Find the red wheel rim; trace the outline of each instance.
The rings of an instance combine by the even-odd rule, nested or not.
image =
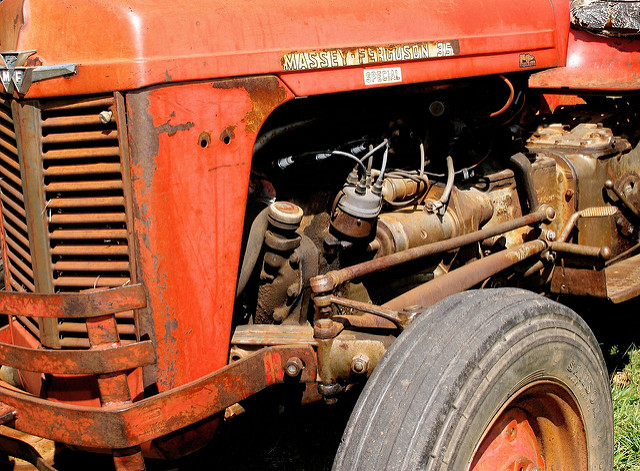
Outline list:
[[[541,382],[527,387],[516,394],[503,406],[502,410],[494,419],[483,435],[471,462],[470,471],[541,471],[558,469],[576,471],[588,469],[588,457],[584,424],[575,400],[567,390],[559,385],[548,382]]]

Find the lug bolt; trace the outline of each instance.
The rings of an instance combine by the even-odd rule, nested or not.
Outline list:
[[[546,239],[551,242],[552,240],[553,242],[556,238],[556,233],[553,231],[547,231],[546,234]]]
[[[301,360],[297,357],[293,357],[288,359],[285,367],[285,373],[290,377],[295,377],[299,376],[302,370],[304,369],[304,365]]]

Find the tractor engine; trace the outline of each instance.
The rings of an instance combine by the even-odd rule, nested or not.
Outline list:
[[[601,265],[637,243],[633,222],[639,208],[637,151],[628,152],[637,142],[637,132],[624,124],[634,103],[614,98],[560,107],[543,118],[537,111],[546,105],[545,96],[526,91],[518,76],[499,76],[464,82],[389,90],[385,96],[361,92],[296,100],[281,107],[266,122],[255,146],[235,313],[236,326],[267,325],[309,326],[315,317],[309,281],[316,275],[426,245],[433,244],[503,224],[547,207],[554,211],[539,228],[524,227],[434,255],[410,266],[382,270],[340,285],[339,294],[360,302],[384,304],[402,293],[475,260],[540,237],[555,249],[484,280],[483,287],[510,285],[539,289],[549,283],[552,291],[569,294],[573,285],[562,278],[571,275],[572,265]],[[251,349],[238,333],[232,342],[232,359],[238,359]],[[561,252],[566,270],[552,272],[547,266]]]

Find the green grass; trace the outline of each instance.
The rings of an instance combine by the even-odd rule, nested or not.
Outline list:
[[[633,347],[628,350],[628,362],[624,369],[614,374],[612,380],[612,392],[614,408],[614,430],[615,434],[614,455],[614,471],[635,471],[640,469],[640,349]]]

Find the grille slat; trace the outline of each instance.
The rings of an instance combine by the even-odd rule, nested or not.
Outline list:
[[[8,245],[25,260],[28,262],[29,266],[31,265],[31,257],[29,253],[19,244],[12,239],[11,238],[7,238],[7,245]]]
[[[6,288],[18,291],[35,291],[32,261],[28,236],[27,219],[24,203],[23,186],[18,153],[14,120],[9,99],[0,99],[0,203],[2,212],[5,235],[5,249],[7,253],[9,284]]]
[[[89,213],[87,214],[80,213],[76,214],[70,214],[52,215],[49,220],[51,224],[80,224],[89,222],[90,223],[99,223],[126,222],[126,216],[121,213]]]
[[[54,279],[54,286],[61,288],[66,288],[73,287],[81,289],[85,289],[100,288],[120,286],[124,285],[129,281],[129,277],[112,277],[96,275],[92,277],[72,276],[62,276]]]
[[[5,210],[4,215],[6,219],[5,220],[7,223],[7,219],[11,221],[12,222],[14,227],[21,230],[25,235],[28,231],[27,225],[21,220],[17,217],[11,212],[7,210]]]
[[[15,140],[16,136],[13,130],[11,125],[4,122],[0,120],[0,133],[3,134],[11,139]]]
[[[11,114],[10,105],[5,101],[2,103],[0,103],[0,118],[7,122],[9,125],[13,126],[13,118]]]
[[[83,126],[100,125],[104,124],[98,115],[92,114],[94,115],[83,115],[71,116],[69,117],[65,116],[53,118],[48,119],[43,125],[43,129],[54,127],[72,127]]]
[[[28,291],[35,292],[35,287],[32,281],[28,279],[28,278],[12,265],[10,265],[9,270],[13,280],[17,279],[23,286],[27,288]],[[25,291],[24,287],[21,291]],[[11,284],[14,286],[16,285]]]
[[[86,240],[90,239],[92,240],[97,239],[108,240],[110,241],[116,239],[126,239],[127,235],[126,229],[118,229],[114,230],[106,229],[80,230],[63,229],[55,230],[49,235],[52,240]]]
[[[65,166],[59,166],[47,168],[44,172],[45,176],[60,176],[71,175],[94,174],[99,174],[120,173],[120,165],[116,163],[112,164],[96,164]]]
[[[89,197],[87,198],[59,198],[49,201],[47,205],[48,208],[73,208],[96,207],[103,207],[124,206],[125,202],[124,197]]]
[[[59,324],[59,328],[60,332],[73,333],[81,333],[86,334],[87,330],[86,323],[74,322],[63,322]],[[119,324],[117,326],[119,334],[135,335],[135,325],[129,324]]]
[[[9,194],[19,201],[23,206],[24,200],[24,196],[21,191],[23,189],[20,186],[20,191],[17,190],[4,180],[0,179],[0,186],[2,190],[3,196]]]
[[[21,259],[10,250],[8,250],[7,253],[8,256],[15,266],[19,267],[22,271],[30,277],[33,278],[33,273],[32,269],[25,264]]]
[[[86,131],[88,132],[65,133],[59,133],[46,135],[42,137],[42,144],[67,144],[78,143],[88,141],[100,141],[117,140],[118,136],[116,131],[107,132],[97,131]]]
[[[10,287],[14,290],[18,292],[24,292],[26,291],[24,287],[19,283],[12,278],[10,280]]]
[[[15,184],[21,187],[22,186],[22,182],[20,177],[15,175],[15,173],[5,166],[1,167],[0,168],[0,173],[4,177],[11,181]]]
[[[0,136],[0,147],[1,147],[8,151],[12,154],[17,155],[18,152],[16,147],[6,139],[10,139],[10,137],[6,135],[3,136]]]
[[[55,149],[45,151],[43,155],[45,161],[74,159],[98,159],[106,157],[119,157],[119,149],[116,147],[92,147],[90,148]]]
[[[129,268],[129,262],[104,261],[100,262],[96,261],[87,262],[77,261],[56,262],[53,266],[55,270],[64,271],[90,271],[113,272],[126,272]]]
[[[0,152],[0,159],[6,164],[14,169],[19,173],[20,171],[19,163],[13,160],[2,152]]]
[[[37,337],[39,334],[39,329],[37,323],[34,322],[33,319],[27,318],[29,317],[19,316],[18,318],[21,322],[33,335]]]
[[[7,234],[12,236],[20,242],[26,247],[29,247],[29,243],[27,237],[19,232],[17,232],[19,231],[5,222],[5,231],[9,233],[10,234]]]
[[[1,199],[3,203],[10,207],[24,219],[26,220],[26,213],[23,207],[22,207],[10,198],[4,195],[5,194],[0,194],[0,199]]]
[[[57,245],[52,251],[52,255],[64,255],[87,256],[107,256],[128,255],[128,247],[125,245]]]
[[[115,190],[122,190],[122,181],[118,180],[108,180],[106,181],[80,181],[51,183],[45,186],[46,192],[71,192],[92,191]]]

